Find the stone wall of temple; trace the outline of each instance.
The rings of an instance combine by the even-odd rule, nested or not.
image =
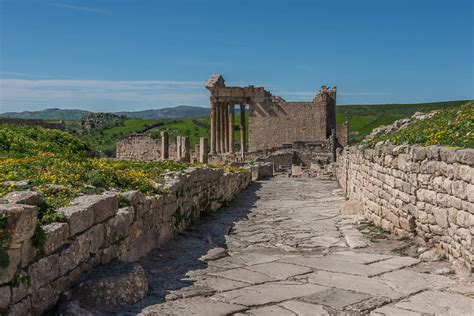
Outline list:
[[[283,144],[291,144],[296,141],[305,141],[324,140],[327,138],[326,131],[326,126],[325,107],[319,106],[315,103],[311,102],[281,102],[279,103],[271,103],[264,105],[257,104],[252,107],[249,116],[249,151],[252,152],[266,149],[274,147],[279,147]]]
[[[456,270],[465,273],[470,273],[474,267],[474,245],[473,241],[474,211],[474,149],[453,149],[436,146],[425,147],[411,146],[376,146],[375,149],[363,149],[352,147],[345,149],[338,157],[336,167],[336,176],[345,193],[350,200],[357,200],[361,202],[364,216],[374,223],[398,235],[407,235],[415,238],[420,242],[434,248],[442,255],[446,255],[448,259],[454,263]]]
[[[168,191],[160,196],[148,196],[136,191],[122,193],[109,192],[99,195],[87,195],[76,198],[69,206],[56,210],[65,215],[65,222],[49,224],[43,227],[45,234],[44,244],[39,250],[33,244],[32,237],[35,231],[38,209],[37,205],[9,204],[0,205],[0,215],[7,215],[7,224],[1,229],[11,235],[6,245],[10,263],[5,268],[0,267],[0,315],[7,311],[11,315],[40,315],[57,301],[60,294],[69,288],[82,274],[96,266],[116,260],[133,261],[164,243],[187,227],[202,214],[216,211],[224,204],[230,201],[251,182],[251,171],[228,173],[221,169],[202,167],[188,169],[181,173],[168,173],[164,187]],[[118,196],[128,201],[130,206],[119,208]]]
[[[161,139],[155,139],[147,135],[140,134],[138,135],[131,135],[125,138],[118,141],[116,145],[116,158],[120,160],[151,161],[156,161],[161,160]],[[176,158],[176,142],[169,141],[169,159],[172,160]]]

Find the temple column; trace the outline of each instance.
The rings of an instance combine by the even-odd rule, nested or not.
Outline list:
[[[182,145],[181,136],[177,136],[176,141],[176,159],[178,162],[181,158],[182,151],[181,147]]]
[[[224,152],[229,152],[229,122],[228,111],[229,105],[225,103],[224,108],[224,148]]]
[[[243,160],[245,158],[246,146],[246,127],[245,116],[246,118],[245,109],[245,104],[240,104],[240,125],[241,137],[240,141],[241,149],[241,156]]]
[[[220,104],[220,111],[219,120],[220,128],[219,132],[220,146],[219,144],[220,151],[221,153],[225,152],[225,144],[224,140],[225,134],[225,129],[224,110],[224,105],[222,104]]]
[[[200,163],[207,164],[208,162],[208,139],[206,138],[200,138],[199,149],[199,161]]]
[[[169,159],[169,136],[167,131],[161,131],[161,158],[162,160],[166,160]]]
[[[211,148],[211,154],[215,154],[216,152],[216,117],[217,113],[216,108],[216,102],[212,101],[212,98],[211,100],[211,105],[210,124],[210,128]]]
[[[220,123],[221,123],[220,119],[221,115],[221,108],[219,103],[216,103],[216,144],[216,152],[219,153],[221,152],[221,145],[220,147],[221,141],[221,134],[220,132],[221,128]]]
[[[234,112],[235,108],[233,104],[229,106],[229,122],[228,126],[229,130],[229,152],[233,153],[234,151],[234,141],[235,137],[234,128],[234,119],[235,121]]]

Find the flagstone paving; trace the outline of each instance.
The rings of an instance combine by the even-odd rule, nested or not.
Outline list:
[[[312,179],[295,179],[279,176],[270,180],[256,183],[228,207],[205,219],[195,227],[174,239],[163,248],[155,250],[139,262],[146,270],[151,289],[150,295],[137,304],[118,312],[122,314],[163,315],[332,315],[340,314],[403,315],[474,315],[474,290],[472,279],[459,279],[454,275],[434,275],[436,268],[448,266],[446,262],[422,264],[417,258],[400,256],[377,245],[357,229],[363,219],[358,216],[340,216],[339,211],[345,200],[335,182]]]

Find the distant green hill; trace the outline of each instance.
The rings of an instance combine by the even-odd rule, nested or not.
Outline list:
[[[167,130],[170,134],[170,138],[173,139],[178,135],[184,135],[189,136],[192,145],[197,144],[199,137],[209,137],[210,124],[208,114],[203,116],[175,119],[132,119],[126,120],[122,126],[117,126],[105,130],[100,133],[93,133],[84,136],[90,144],[92,148],[103,155],[113,155],[115,152],[115,143],[119,139],[133,133],[145,133],[153,137],[158,138],[161,130]],[[445,102],[414,104],[355,105],[345,105],[337,107],[337,119],[338,123],[344,122],[345,118],[349,121],[350,139],[352,143],[360,141],[364,137],[375,127],[382,125],[390,124],[398,119],[411,116],[418,111],[429,111],[449,107],[457,107],[468,101],[449,101]],[[235,120],[236,138],[240,137],[239,125],[240,115],[237,114]]]
[[[25,119],[33,119],[56,120],[80,120],[84,116],[91,113],[90,111],[74,109],[65,109],[53,108],[51,109],[47,109],[39,111],[10,112],[2,113],[1,112],[0,117],[18,118]]]
[[[148,119],[183,118],[204,115],[208,115],[211,109],[192,106],[179,106],[171,108],[155,109],[140,111],[131,111],[113,112],[113,114],[120,115],[125,115],[131,118]],[[73,109],[61,109],[55,108],[53,109],[47,109],[39,111],[9,112],[1,113],[0,117],[4,117],[28,119],[62,120],[80,120],[83,116],[94,113],[90,111]]]

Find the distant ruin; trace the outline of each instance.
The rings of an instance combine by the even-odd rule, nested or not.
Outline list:
[[[210,126],[209,161],[216,163],[225,163],[251,161],[275,161],[275,155],[280,157],[283,151],[285,157],[284,162],[279,158],[281,164],[288,167],[295,163],[307,166],[314,162],[328,163],[335,160],[336,148],[346,146],[348,141],[348,127],[347,123],[336,125],[336,87],[330,88],[323,86],[311,102],[289,102],[280,97],[274,96],[262,87],[249,86],[245,87],[226,87],[224,78],[220,75],[212,75],[205,86],[210,91]],[[134,135],[117,142],[117,158],[149,161],[164,159],[183,160],[183,155],[178,155],[180,141],[170,143],[169,157],[163,158],[161,152],[163,147],[160,140],[154,140],[145,135]],[[235,106],[240,107],[240,119],[239,123],[240,139],[236,140],[235,125]],[[188,155],[191,161],[198,161],[199,151],[203,151],[198,147]],[[248,125],[246,129],[246,116],[248,112]],[[206,145],[206,156],[208,150]]]

